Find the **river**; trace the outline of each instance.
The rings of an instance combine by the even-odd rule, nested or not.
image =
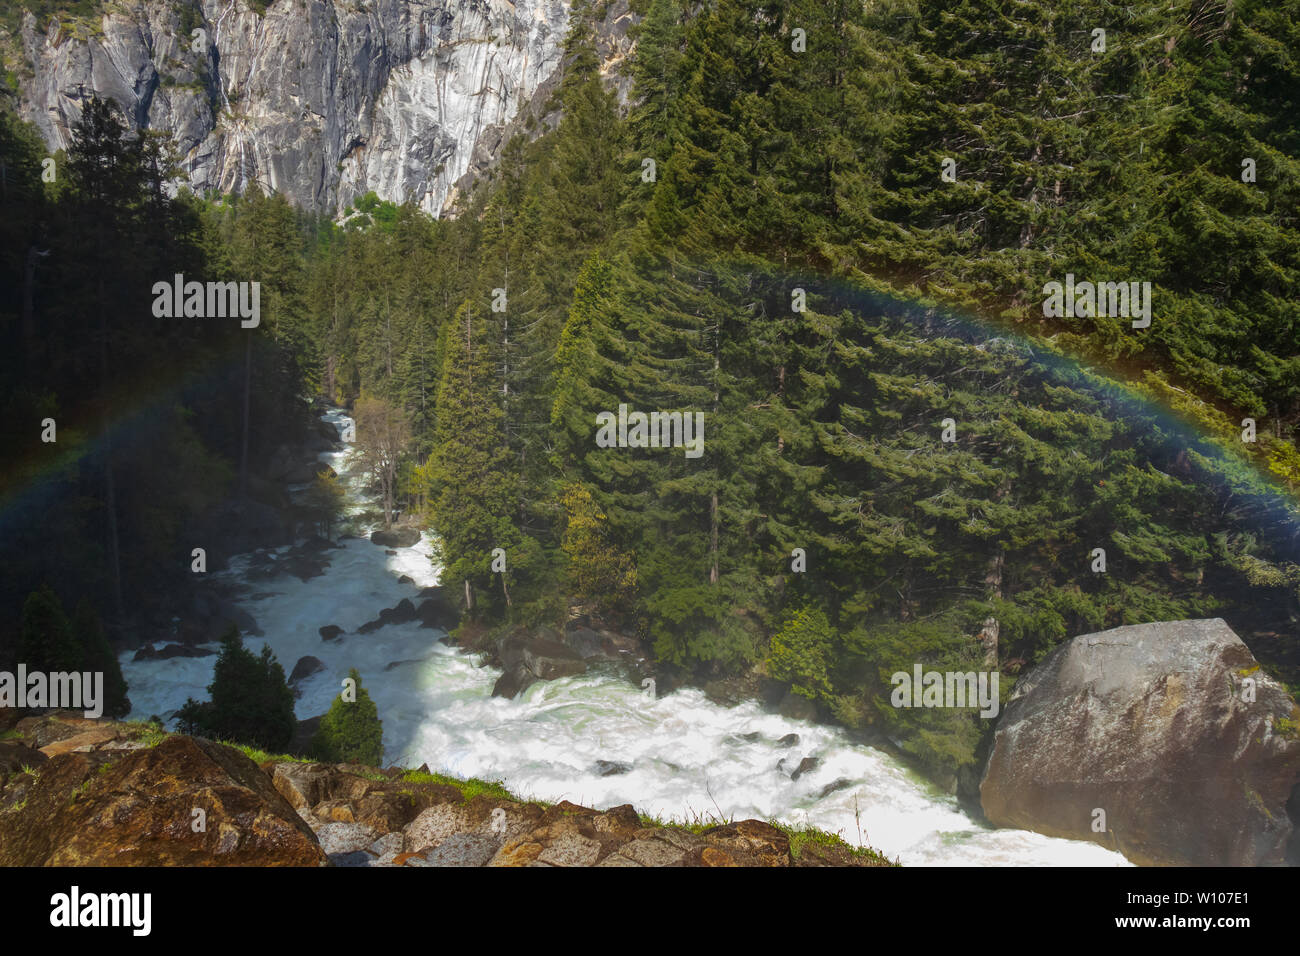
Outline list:
[[[288,673],[301,656],[316,656],[327,668],[302,683],[296,711],[300,719],[327,711],[350,667],[356,667],[382,718],[386,763],[501,781],[515,794],[552,801],[564,799],[601,809],[624,803],[663,819],[755,818],[818,826],[856,844],[869,844],[907,865],[1128,865],[1122,856],[1086,842],[1057,839],[1022,830],[989,828],[975,822],[948,796],[884,752],[854,742],[840,729],[766,713],[754,702],[730,707],[712,702],[696,689],[682,689],[657,699],[616,675],[594,673],[535,684],[513,701],[490,696],[499,671],[437,641],[444,633],[410,624],[388,625],[366,636],[355,629],[439,578],[427,536],[411,548],[384,549],[362,538],[343,539],[324,574],[304,581],[286,575],[267,581],[246,581],[250,556],[237,556],[222,574],[247,587],[240,605],[255,617],[266,637],[244,640],[255,654],[268,642]],[[189,696],[204,700],[216,657],[132,661],[129,651],[120,659],[133,707],[130,720],[175,711]],[[341,475],[354,516],[371,509],[349,448],[319,456]],[[788,773],[805,755],[819,758],[819,766],[792,781]],[[334,642],[322,641],[318,628],[332,623],[349,632]],[[597,760],[627,765],[626,772],[601,777]],[[339,409],[324,416],[339,428],[350,419]]]

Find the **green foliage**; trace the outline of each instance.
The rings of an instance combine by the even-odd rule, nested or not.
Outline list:
[[[82,670],[86,659],[86,648],[78,642],[58,596],[47,584],[37,591],[32,592],[24,603],[17,660],[26,664],[30,671],[57,672],[73,672]]]
[[[600,606],[612,608],[626,606],[632,601],[636,583],[636,569],[630,556],[615,549],[608,541],[607,517],[595,502],[588,490],[576,483],[566,488],[560,499],[567,516],[562,546],[568,560],[566,584],[570,595],[580,602],[593,602]]]
[[[346,492],[333,472],[325,468],[317,474],[303,496],[303,505],[308,511],[319,532],[323,537],[331,538],[334,527],[343,509],[346,497]]]
[[[807,607],[798,611],[771,640],[766,663],[769,674],[776,679],[790,683],[794,692],[810,700],[820,700],[831,694],[830,671],[837,644],[836,636],[821,608]]]
[[[118,659],[106,637],[99,616],[86,598],[82,598],[78,603],[71,620],[71,627],[75,638],[84,650],[84,669],[91,672],[99,672],[104,674],[102,710],[105,717],[118,718],[125,716],[132,709],[127,695],[127,685],[122,673]]]
[[[322,761],[357,763],[375,766],[380,764],[383,756],[382,727],[375,704],[361,685],[359,672],[354,668],[349,671],[349,678],[355,682],[355,700],[345,700],[342,693],[335,698],[329,710],[321,720],[319,730],[312,744],[313,753]]]
[[[765,666],[850,726],[883,729],[924,765],[946,776],[973,761],[982,726],[972,714],[891,708],[889,674],[914,666],[977,671],[993,653],[1007,692],[1015,674],[1073,635],[1130,622],[1222,614],[1242,633],[1286,633],[1299,606],[1294,507],[1252,473],[1249,458],[1286,481],[1300,474],[1293,446],[1300,409],[1290,308],[1300,264],[1294,227],[1295,64],[1283,54],[1295,28],[1261,2],[1232,17],[1188,0],[1115,18],[1093,1],[1055,13],[989,0],[940,9],[902,0],[879,3],[639,0],[633,105],[624,119],[600,84],[590,4],[575,4],[558,95],[560,126],[531,143],[517,137],[453,222],[431,224],[414,213],[335,236],[313,261],[319,347],[344,391],[386,394],[412,414],[414,453],[399,488],[441,536],[446,581],[487,621],[560,619],[565,604],[582,603],[647,637],[659,662],[705,678]],[[1098,280],[1151,280],[1157,315],[1144,333],[1110,316],[1045,320],[1041,288],[1069,271]],[[595,415],[628,409],[703,412],[706,443],[698,460],[677,449],[600,449],[593,443]],[[1284,680],[1300,673],[1294,642],[1262,643],[1257,651]],[[1267,174],[1249,185],[1225,158],[1250,150]],[[1014,325],[1006,338],[962,319],[970,310]],[[1245,413],[1260,419],[1260,442],[1243,447],[1236,424]],[[1107,363],[1131,388],[1095,376],[1071,357]],[[1089,49],[1092,26],[1110,23],[1106,54]],[[507,574],[489,572],[492,548],[507,550]],[[789,570],[794,547],[806,549],[809,571]],[[790,50],[795,26],[807,31],[807,52]],[[1093,549],[1106,549],[1107,572],[1090,570]],[[641,181],[643,158],[656,159],[656,181]],[[490,311],[496,289],[509,292],[506,312]],[[939,180],[947,157],[957,161],[956,181]],[[943,420],[956,422],[956,441],[940,440]]]
[[[178,713],[178,725],[183,733],[250,744],[271,752],[283,750],[292,737],[296,724],[293,707],[293,695],[286,683],[283,669],[268,645],[263,645],[260,657],[244,648],[238,630],[233,627],[222,639],[220,652],[215,663],[212,683],[207,687],[211,700],[201,703],[190,698]]]

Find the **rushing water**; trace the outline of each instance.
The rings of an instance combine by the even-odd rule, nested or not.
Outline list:
[[[413,547],[387,550],[362,539],[344,539],[342,549],[326,552],[331,563],[323,575],[303,581],[287,576],[250,583],[241,606],[254,615],[266,636],[244,641],[256,653],[267,642],[288,671],[305,654],[319,658],[327,669],[302,682],[296,712],[302,718],[327,711],[350,667],[356,667],[383,720],[385,756],[388,763],[503,781],[516,794],[605,808],[626,802],[664,819],[755,818],[816,825],[855,843],[867,843],[907,864],[1126,865],[1123,857],[1086,842],[1056,839],[1021,830],[983,828],[960,810],[956,802],[884,752],[854,743],[839,729],[766,713],[754,702],[731,707],[710,702],[699,690],[683,689],[657,699],[613,674],[594,673],[535,684],[513,701],[490,696],[499,671],[437,641],[443,632],[419,628],[418,623],[385,626],[368,635],[355,634],[357,627],[438,579],[427,537]],[[121,660],[136,720],[176,710],[189,696],[204,700],[215,657],[131,661],[129,652]],[[371,507],[348,450],[321,455],[347,484],[353,515]],[[805,755],[820,758],[817,768],[792,781],[790,772]],[[250,562],[242,555],[223,574],[243,583]],[[601,777],[597,760],[628,765],[626,772]],[[325,643],[317,630],[332,623],[349,633]],[[340,427],[348,418],[339,410],[325,416]],[[779,742],[797,733],[797,744]]]

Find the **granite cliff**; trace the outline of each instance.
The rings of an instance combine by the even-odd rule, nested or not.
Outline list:
[[[546,102],[557,82],[569,9],[565,0],[253,0],[111,0],[80,4],[92,12],[42,20],[26,9],[8,14],[11,28],[0,35],[0,55],[18,93],[22,115],[37,126],[52,152],[64,147],[91,93],[116,100],[134,125],[170,133],[177,144],[185,177],[195,191],[241,192],[256,182],[265,190],[283,192],[300,207],[341,215],[355,199],[369,192],[396,202],[411,200],[435,216],[447,212],[458,191],[489,167],[508,132],[542,130],[553,117]],[[606,71],[625,96],[626,84],[615,69],[627,53],[630,17],[625,2],[611,5],[599,27]]]

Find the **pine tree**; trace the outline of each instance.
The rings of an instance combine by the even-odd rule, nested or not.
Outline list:
[[[269,752],[282,752],[292,738],[296,726],[292,692],[287,685],[283,669],[268,645],[263,645],[260,657],[244,648],[238,630],[233,627],[222,639],[220,652],[215,663],[212,683],[208,685],[209,701],[200,703],[190,698],[178,713],[178,725],[183,733],[253,745]]]
[[[446,328],[436,407],[437,435],[431,459],[432,479],[437,491],[429,513],[442,541],[443,581],[450,588],[463,590],[467,612],[474,613],[490,593],[492,551],[498,547],[507,553],[506,571],[498,578],[504,604],[510,604],[508,580],[512,573],[511,550],[517,557],[520,538],[515,525],[515,492],[495,371],[494,348],[483,313],[467,303],[458,309],[455,322]]]
[[[26,664],[29,671],[58,672],[77,672],[83,670],[86,660],[85,648],[78,642],[58,596],[48,585],[44,585],[29,595],[23,606],[18,653],[18,662]]]
[[[118,659],[104,633],[100,618],[88,600],[84,598],[78,602],[71,621],[71,628],[84,653],[84,670],[104,674],[104,698],[102,708],[104,716],[114,718],[124,717],[132,710],[127,694],[128,686],[122,674]]]
[[[349,672],[349,679],[354,682],[355,700],[347,701],[342,693],[334,699],[328,712],[322,717],[319,730],[312,743],[313,754],[318,760],[379,766],[383,758],[382,724],[375,704],[361,684],[359,672],[353,667]]]

